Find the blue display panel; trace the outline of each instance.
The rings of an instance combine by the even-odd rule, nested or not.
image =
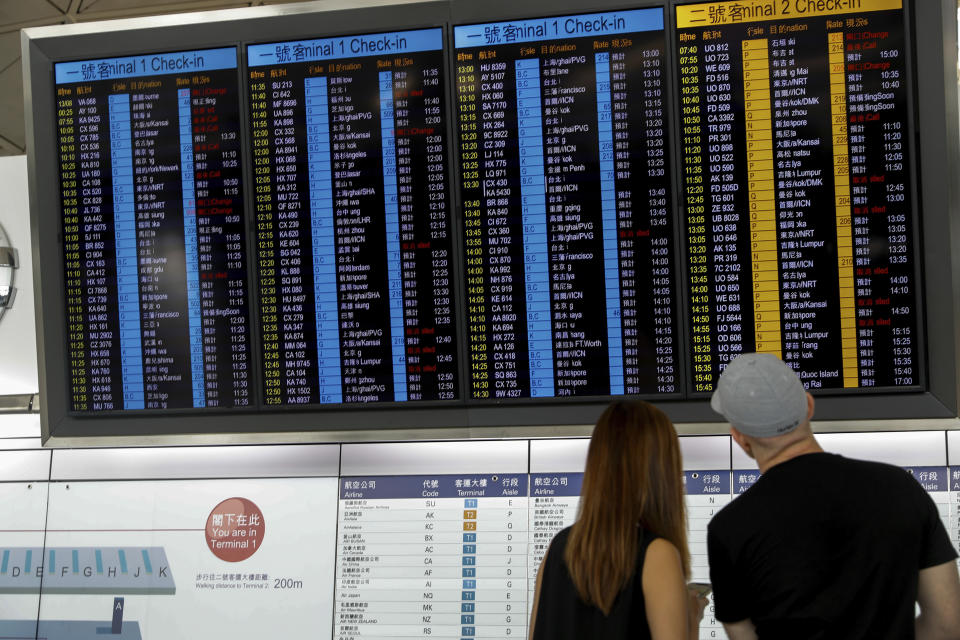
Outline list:
[[[644,9],[519,20],[459,26],[455,28],[455,45],[457,49],[482,46],[527,43],[588,37],[603,37],[649,31],[662,31],[664,27],[664,17],[662,8]]]
[[[443,32],[440,28],[248,46],[250,104],[255,183],[265,405],[275,406],[457,399],[459,395],[452,274],[452,239],[446,177],[443,64]]]
[[[249,330],[236,49],[226,48],[58,63],[55,67],[62,223],[72,410],[80,412],[246,406],[250,404]]]
[[[236,50],[231,47],[226,48],[120,57],[56,63],[55,68],[55,81],[57,85],[66,85],[80,82],[125,79],[174,74],[182,75],[197,72],[206,72],[237,69]]]
[[[248,67],[272,66],[277,64],[337,60],[347,58],[371,56],[389,56],[395,54],[407,54],[440,51],[443,46],[442,29],[433,28],[374,34],[366,34],[319,39],[291,41],[279,43],[252,45],[248,46]]]
[[[679,393],[675,284],[665,92],[663,8],[655,8],[455,26],[457,118],[462,186],[471,398],[478,399],[535,398]]]

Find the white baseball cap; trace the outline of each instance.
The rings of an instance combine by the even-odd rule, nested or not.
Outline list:
[[[735,428],[746,435],[761,438],[778,436],[790,432],[806,421],[808,408],[806,390],[794,371],[781,360],[772,354],[749,353],[738,356],[727,365],[717,382],[711,401],[712,409],[723,416]]]

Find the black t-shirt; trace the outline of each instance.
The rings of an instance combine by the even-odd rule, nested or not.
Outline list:
[[[726,623],[752,619],[760,639],[851,640],[860,639],[913,639],[919,570],[950,561],[957,557],[934,503],[923,488],[904,470],[885,464],[847,459],[835,454],[817,453],[798,457],[772,467],[753,486],[718,513],[708,526],[708,551],[716,618]]]
[[[651,638],[645,612],[645,605],[641,579],[646,550],[656,536],[642,529],[638,529],[638,546],[635,572],[628,584],[618,595],[609,616],[605,616],[599,608],[583,603],[571,579],[564,559],[565,551],[570,531],[569,527],[557,533],[551,544],[544,564],[533,640],[578,640],[593,639],[616,640],[620,639],[647,640]]]

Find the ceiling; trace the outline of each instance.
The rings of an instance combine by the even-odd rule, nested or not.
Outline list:
[[[63,24],[184,12],[298,2],[304,0],[195,0],[191,1],[177,0],[0,0],[0,156],[24,154],[25,150],[20,30],[29,27]]]

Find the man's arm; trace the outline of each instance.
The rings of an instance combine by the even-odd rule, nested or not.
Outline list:
[[[924,569],[919,572],[918,591],[918,602],[922,611],[916,621],[916,640],[960,640],[960,579],[955,561],[951,560],[945,563]]]
[[[734,623],[723,623],[723,625],[729,640],[759,640],[754,625],[750,619],[748,619]]]

